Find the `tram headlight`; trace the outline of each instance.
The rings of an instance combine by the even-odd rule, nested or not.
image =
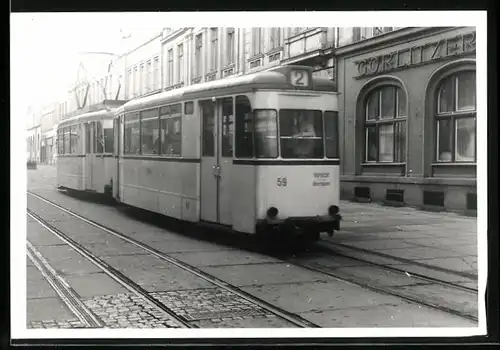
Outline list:
[[[270,207],[267,211],[267,216],[271,219],[275,219],[277,216],[279,212],[277,208],[273,207]]]
[[[329,214],[332,216],[334,216],[339,213],[339,207],[335,205],[331,205],[328,210]]]

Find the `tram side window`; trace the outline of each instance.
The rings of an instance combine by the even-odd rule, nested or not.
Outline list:
[[[70,153],[74,154],[78,153],[79,141],[78,126],[76,125],[74,125],[70,127]]]
[[[91,123],[87,123],[86,125],[85,123],[85,134],[86,152],[87,154],[91,153],[91,128],[92,124]]]
[[[181,156],[182,139],[181,104],[176,104],[169,106],[163,107],[160,109],[161,143],[161,154],[169,156]]]
[[[209,102],[210,103],[204,103],[201,105],[202,115],[202,156],[211,157],[215,156],[215,150],[214,148],[215,144],[214,129],[215,125],[214,120],[214,109],[213,104]]]
[[[114,144],[113,143],[113,128],[104,128],[104,149],[105,153],[113,153]]]
[[[159,129],[158,108],[157,109],[141,112],[141,130],[142,154],[158,154],[159,150]]]
[[[331,158],[339,158],[339,133],[338,116],[338,112],[334,111],[324,111],[325,136],[326,157]]]
[[[58,146],[58,155],[60,155],[64,154],[64,134],[62,129],[59,129],[58,132],[58,142],[57,140]]]
[[[96,153],[100,154],[104,152],[104,148],[103,129],[102,122],[100,121],[96,121],[94,131],[95,131],[94,136],[94,153]]]
[[[275,158],[278,156],[277,133],[277,114],[275,110],[254,110],[254,128],[255,150],[255,158]]]
[[[70,132],[69,127],[65,127],[64,129],[63,127],[64,137],[64,152],[65,154],[69,154],[71,149],[70,146]]]
[[[315,110],[308,110],[282,109],[280,112],[280,138],[281,154],[282,158],[323,158],[323,135],[322,112]]]
[[[253,158],[253,133],[254,129],[253,124],[253,119],[251,105],[249,99],[245,96],[237,96],[235,104],[235,123],[236,121],[235,130],[235,154],[237,158]]]
[[[184,114],[186,115],[190,115],[194,113],[194,103],[192,102],[185,102],[184,107]]]
[[[222,157],[233,157],[233,130],[234,126],[233,107],[233,98],[224,98],[222,102],[222,122],[221,124],[222,128],[221,149],[221,153]]]
[[[125,115],[124,136],[124,154],[140,154],[140,128],[139,113],[133,113]]]

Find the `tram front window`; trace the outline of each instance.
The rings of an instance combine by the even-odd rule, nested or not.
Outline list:
[[[302,110],[282,109],[280,112],[280,136],[281,158],[323,158],[324,153],[323,146],[323,135],[322,112],[315,110]]]

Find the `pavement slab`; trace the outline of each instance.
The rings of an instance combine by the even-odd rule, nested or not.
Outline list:
[[[285,309],[290,312],[299,313],[310,312],[320,310],[330,310],[339,308],[369,306],[373,306],[390,303],[397,306],[406,303],[395,297],[374,293],[358,286],[346,283],[342,281],[330,281],[328,282],[309,282],[298,285],[293,283],[287,284],[244,287],[241,289],[272,304]]]
[[[193,266],[217,266],[245,264],[255,264],[275,262],[276,263],[281,262],[280,260],[260,254],[254,253],[245,253],[244,251],[234,250],[228,250],[230,251],[200,252],[178,253],[171,253],[169,255]]]
[[[76,292],[79,296],[83,298],[87,298],[103,294],[114,294],[123,293],[127,291],[125,288],[113,280],[107,275],[104,273],[93,273],[86,275],[81,276],[79,275],[72,275],[66,276],[66,280],[69,284]]]
[[[279,264],[267,264],[245,265],[238,265],[214,267],[208,267],[202,268],[202,270],[223,280],[227,281],[233,285],[241,287],[243,286],[289,283],[299,283],[306,282],[332,280],[333,278],[322,274],[311,271],[285,263]]]
[[[104,257],[103,260],[114,267],[129,278],[146,290],[151,292],[155,291],[176,290],[206,288],[214,285],[186,271],[172,265],[156,257],[149,255],[143,255],[141,256],[114,256]]]
[[[410,304],[404,306],[388,304],[390,305],[384,305],[368,306],[302,313],[299,315],[323,327],[350,327],[354,328],[359,327],[443,327],[477,327],[477,323],[460,317],[456,317],[437,311],[430,310],[424,307]]]
[[[27,299],[27,305],[26,303],[27,313],[27,320],[32,321],[37,320],[46,320],[65,321],[71,319],[75,317],[73,313],[65,306],[57,296],[53,298],[49,298]]]

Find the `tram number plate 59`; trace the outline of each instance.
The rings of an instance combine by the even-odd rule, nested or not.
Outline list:
[[[278,177],[277,180],[277,186],[282,187],[287,186],[287,178],[285,177]]]
[[[302,86],[300,87],[308,86],[309,84],[307,71],[303,70],[292,70],[291,73],[291,84],[295,86]]]

